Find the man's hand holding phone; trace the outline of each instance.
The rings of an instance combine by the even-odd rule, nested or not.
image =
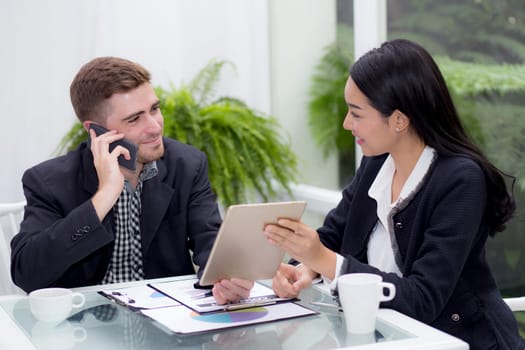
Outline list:
[[[138,146],[132,142],[122,137],[120,137],[110,141],[108,150],[111,154],[118,146],[122,147],[128,152],[120,153],[117,158],[120,165],[130,170],[134,171],[136,168],[136,160],[137,156]],[[89,129],[94,131],[96,134],[96,136],[100,136],[110,131],[109,130],[97,124],[91,123]],[[91,145],[91,131],[88,138],[88,147],[92,146]]]
[[[120,168],[121,165],[125,164],[129,170],[134,170],[135,166],[137,151],[137,146],[124,139],[124,134],[119,134],[115,131],[110,131],[96,124],[91,124],[89,130],[88,145],[91,149],[99,182],[99,187],[96,194],[92,199],[93,204],[101,221],[111,209],[119,197],[124,186],[124,176]]]

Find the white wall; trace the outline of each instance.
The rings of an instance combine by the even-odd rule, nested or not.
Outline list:
[[[228,94],[244,99],[251,107],[270,113],[269,78],[268,10],[267,0],[151,0],[147,1],[133,0],[2,0],[0,14],[0,72],[3,82],[0,86],[1,133],[0,142],[0,155],[3,163],[0,169],[0,202],[15,201],[23,198],[20,180],[24,169],[51,157],[59,141],[75,120],[69,97],[69,84],[79,67],[95,56],[110,55],[125,57],[139,62],[152,72],[153,83],[166,86],[172,81],[176,86],[182,81],[188,81],[212,58],[231,60],[237,66],[237,73],[225,70],[220,92],[221,96]]]
[[[334,157],[326,161],[312,140],[307,121],[308,92],[311,76],[325,46],[335,40],[335,0],[73,0],[0,0],[0,73],[4,83],[0,85],[1,132],[0,143],[0,203],[24,199],[20,179],[25,169],[51,157],[61,138],[76,120],[69,99],[69,85],[79,68],[95,56],[115,55],[137,61],[151,71],[154,84],[166,86],[187,81],[212,58],[231,60],[236,65],[237,71],[225,70],[221,81],[219,94],[239,97],[253,107],[278,118],[299,157],[300,182],[337,189],[337,165]]]

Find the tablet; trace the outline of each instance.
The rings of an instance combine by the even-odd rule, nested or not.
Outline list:
[[[284,257],[285,252],[281,248],[271,245],[263,233],[265,225],[271,223],[275,223],[281,218],[300,219],[306,206],[306,201],[292,201],[290,202],[280,202],[233,205],[228,208],[223,222],[220,228],[202,275],[199,282],[201,286],[211,285],[222,279],[237,278],[252,280],[269,279],[273,277]]]

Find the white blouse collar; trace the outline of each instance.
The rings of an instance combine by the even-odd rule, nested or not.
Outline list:
[[[397,201],[404,199],[416,189],[417,185],[421,182],[428,171],[431,165],[436,152],[433,148],[426,145],[415,166],[404,185]],[[390,198],[392,180],[395,170],[395,165],[392,157],[389,154],[377,175],[368,192],[369,196],[377,201],[380,199]]]

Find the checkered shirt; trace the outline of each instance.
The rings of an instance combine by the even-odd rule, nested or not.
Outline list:
[[[141,197],[143,182],[152,178],[157,175],[158,171],[155,161],[145,165],[139,176],[137,187],[133,189],[127,180],[121,194],[113,208],[114,212],[115,225],[114,229],[115,233],[115,239],[112,257],[109,264],[106,274],[101,284],[124,282],[144,279],[143,263],[141,247],[141,234],[140,229],[141,207]]]

